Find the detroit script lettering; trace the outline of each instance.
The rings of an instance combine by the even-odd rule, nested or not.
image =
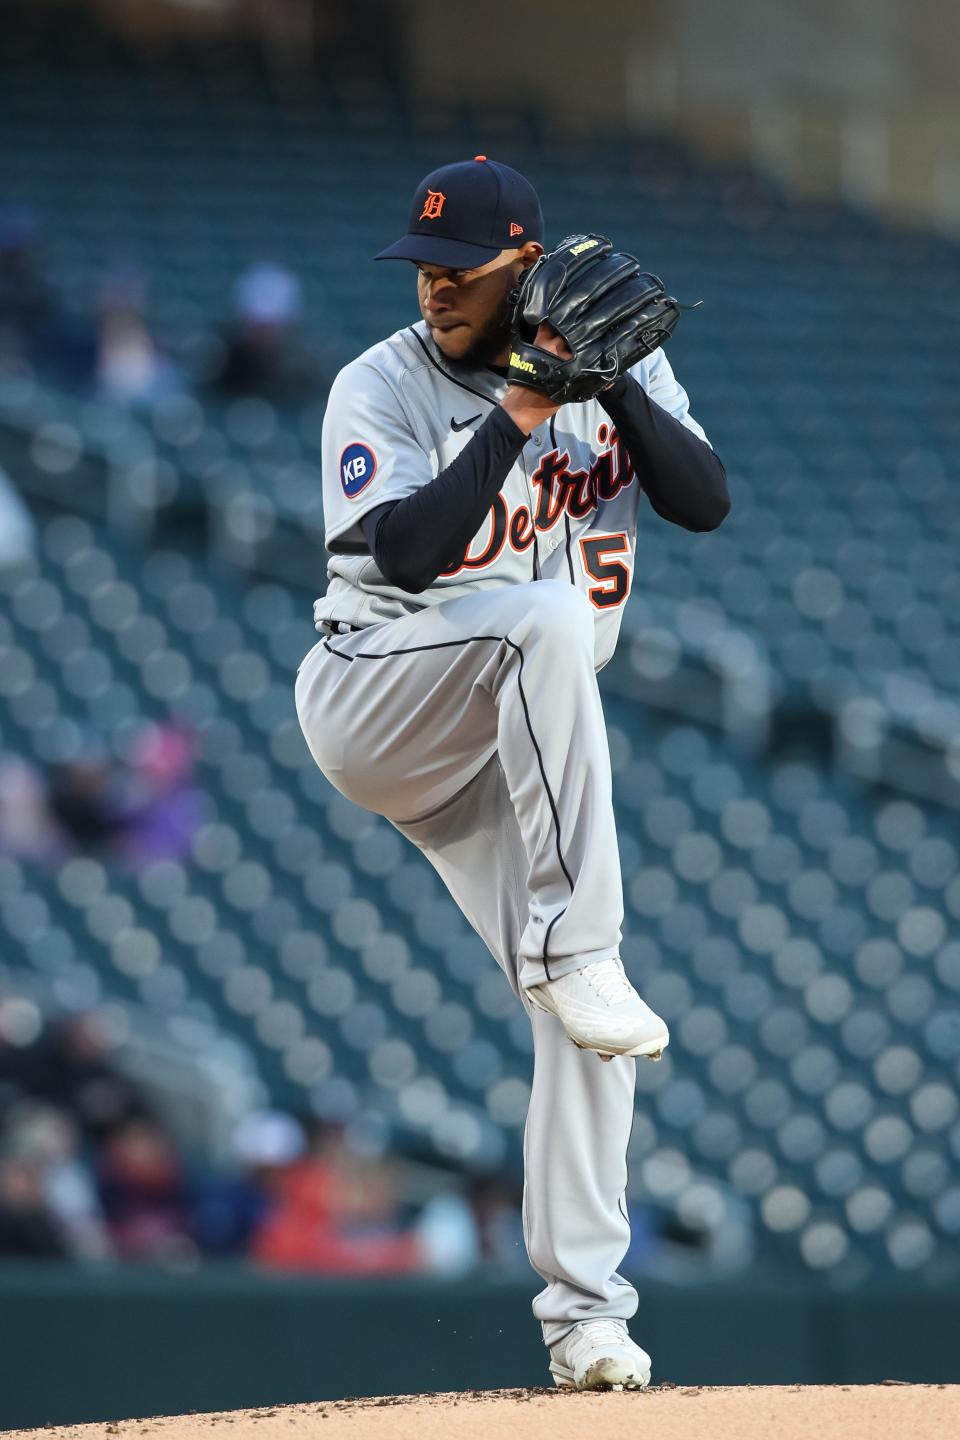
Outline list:
[[[470,544],[461,562],[441,572],[442,577],[449,578],[466,571],[476,571],[494,564],[508,542],[514,551],[522,553],[533,545],[536,532],[550,531],[566,512],[575,520],[583,519],[596,509],[599,502],[613,499],[636,478],[625,447],[615,429],[611,429],[607,447],[594,456],[588,470],[571,470],[569,452],[555,449],[544,455],[531,480],[536,497],[533,514],[529,505],[521,504],[511,510],[503,494],[498,494],[491,508],[489,520]],[[597,439],[605,440],[602,427]]]

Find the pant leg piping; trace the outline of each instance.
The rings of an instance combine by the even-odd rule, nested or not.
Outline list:
[[[351,661],[360,659],[379,660],[410,654],[456,647],[479,641],[508,644],[518,655],[518,687],[526,725],[537,759],[541,777],[548,800],[554,827],[555,846],[559,863],[572,895],[574,890],[574,884],[563,855],[561,830],[558,808],[546,774],[542,753],[533,728],[522,680],[524,658],[521,646],[507,636],[479,635],[461,639],[402,648],[378,654],[360,651],[352,656],[341,655],[340,658]],[[551,979],[548,961],[549,942],[553,928],[566,912],[565,906],[549,923],[544,939],[542,959],[547,980]],[[328,643],[323,642],[331,654],[339,654]]]

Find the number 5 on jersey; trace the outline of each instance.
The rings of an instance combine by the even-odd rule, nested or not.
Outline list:
[[[588,597],[595,608],[603,610],[616,607],[624,603],[630,591],[632,572],[630,565],[616,556],[630,556],[630,549],[627,534],[622,533],[590,535],[579,540],[584,571],[592,579],[599,582],[587,590]]]

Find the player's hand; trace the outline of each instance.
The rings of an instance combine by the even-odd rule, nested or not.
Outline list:
[[[553,417],[561,407],[540,392],[521,386],[514,385],[508,387],[501,404],[519,429],[528,434],[539,425]],[[538,327],[535,344],[562,359],[568,359],[572,356],[569,348],[561,335],[546,321]]]
[[[572,357],[572,352],[564,339],[549,322],[545,321],[539,327],[535,339],[535,344],[541,348],[555,354],[561,359],[568,359]]]

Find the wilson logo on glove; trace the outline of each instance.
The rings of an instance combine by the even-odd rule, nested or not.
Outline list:
[[[516,352],[512,352],[510,356],[510,366],[515,369],[531,373],[536,373],[536,366],[532,363],[521,358]]]

